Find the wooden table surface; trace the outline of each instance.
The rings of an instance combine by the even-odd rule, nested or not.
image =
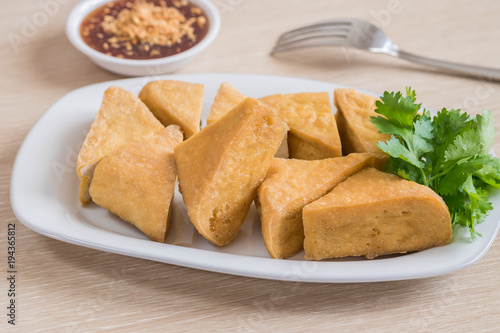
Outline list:
[[[498,239],[480,261],[458,272],[428,279],[358,284],[315,284],[254,279],[202,271],[97,251],[48,238],[26,228],[16,219],[10,205],[9,188],[13,163],[22,141],[36,121],[53,102],[72,90],[89,84],[122,78],[97,67],[71,46],[65,35],[65,19],[77,0],[17,0],[3,3],[0,13],[0,92],[0,220],[1,266],[4,273],[0,284],[1,332],[15,330],[8,322],[7,223],[15,223],[17,227],[16,328],[19,332],[91,332],[95,331],[142,332],[202,331],[207,332],[329,331],[342,332],[496,332],[500,331],[500,243]],[[453,61],[500,68],[500,1],[379,0],[375,1],[305,0],[213,0],[222,14],[222,28],[216,41],[196,59],[177,73],[248,73],[282,75],[329,81],[373,91],[401,90],[408,86],[414,88],[425,105],[431,108],[460,107],[471,114],[489,108],[500,128],[500,84],[442,74],[389,56],[332,48],[316,49],[273,57],[268,54],[280,32],[330,18],[354,17],[375,21],[405,50]],[[500,138],[497,132],[494,149],[499,152]]]

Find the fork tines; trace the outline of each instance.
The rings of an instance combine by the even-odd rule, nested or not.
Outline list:
[[[279,38],[271,53],[271,54],[275,54],[296,49],[300,49],[310,47],[339,45],[347,38],[352,26],[352,21],[330,20],[296,29],[283,33]]]

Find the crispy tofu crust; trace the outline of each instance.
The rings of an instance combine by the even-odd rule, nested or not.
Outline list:
[[[158,80],[147,83],[139,93],[139,97],[151,111],[158,120],[165,126],[174,124],[179,125],[184,133],[185,138],[189,138],[195,133],[199,131],[203,100],[204,90],[204,86],[199,84],[170,80]]]
[[[366,168],[344,181],[323,197],[304,207],[303,214],[304,232],[305,236],[304,245],[306,259],[317,260],[350,256],[363,256],[370,258],[390,254],[424,250],[433,247],[449,244],[452,235],[451,220],[447,206],[439,195],[427,187],[372,168]]]
[[[259,186],[262,182],[287,130],[286,124],[281,121],[270,108],[252,98],[247,98],[236,107],[175,148],[175,156],[179,177],[179,187],[191,221],[202,236],[214,244],[220,246],[228,244],[237,234],[248,212]]]
[[[276,157],[289,157],[298,159],[313,160],[341,156],[341,144],[334,116],[332,112],[328,93],[300,93],[298,94],[280,94],[263,97],[259,100],[273,109],[281,120],[285,122],[290,128],[287,141],[285,141],[280,150],[284,151]],[[207,124],[214,122],[241,102],[246,97],[225,81],[219,88],[207,120]],[[285,146],[289,148],[285,151]]]
[[[92,199],[88,191],[95,167],[98,162],[107,155],[116,149],[132,141],[142,139],[155,132],[165,128],[151,113],[148,109],[135,95],[130,92],[118,87],[110,87],[105,91],[101,106],[79,153],[77,161],[77,175],[81,181],[80,185],[79,196],[82,205],[86,204]]]
[[[258,99],[276,111],[278,116],[289,126],[290,130],[288,142],[289,148],[289,153],[291,158],[312,160],[334,157],[339,157],[342,155],[340,139],[335,118],[332,111],[329,99],[328,93],[325,92],[321,93],[313,93],[281,94],[271,95]]]
[[[169,225],[170,206],[174,193],[177,176],[174,154],[174,146],[181,142],[183,137],[179,127],[175,125],[171,125],[144,140],[130,143],[116,150],[101,160],[95,169],[93,179],[90,186],[90,193],[95,203],[110,211],[135,226],[151,239],[158,242],[164,242]]]
[[[207,125],[215,121],[231,110],[235,107],[239,105],[246,97],[227,82],[223,82],[220,86],[218,90],[215,98],[210,110],[210,112],[207,118]]]
[[[238,105],[247,97],[241,93],[228,83],[224,81],[219,88],[213,103],[209,114],[207,118],[207,125],[219,119]],[[277,157],[288,158],[289,156],[287,134],[286,134],[275,156]]]
[[[380,116],[374,111],[376,107],[375,103],[378,99],[372,96],[360,93],[353,89],[336,89],[334,93],[334,104],[337,109],[336,118],[338,128],[342,142],[342,149],[344,155],[355,152],[360,153],[368,152],[376,156],[375,165],[378,169],[383,169],[389,157],[386,153],[379,149],[377,145],[379,141],[386,141],[390,139],[389,135],[380,133],[373,123],[369,120],[371,116]]]
[[[267,250],[272,257],[283,259],[291,256],[302,250],[304,238],[302,219],[302,210],[304,206],[324,195],[349,176],[368,166],[373,166],[373,158],[371,154],[365,153],[361,154],[350,154],[349,156],[310,161],[303,160],[275,158],[264,181],[259,188],[256,202],[261,219],[262,232]]]

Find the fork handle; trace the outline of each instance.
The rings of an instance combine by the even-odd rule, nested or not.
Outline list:
[[[460,74],[465,76],[469,76],[486,79],[488,81],[500,81],[500,69],[490,68],[475,66],[461,64],[433,59],[409,53],[402,50],[397,50],[397,51],[391,54],[391,55],[410,61],[443,69]]]

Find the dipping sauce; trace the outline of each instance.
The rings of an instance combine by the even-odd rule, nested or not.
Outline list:
[[[85,43],[94,49],[105,54],[119,58],[134,59],[150,59],[161,58],[177,54],[191,48],[202,40],[206,36],[209,26],[208,20],[204,12],[198,7],[185,0],[116,0],[102,6],[90,13],[82,22],[80,28],[80,34]]]

